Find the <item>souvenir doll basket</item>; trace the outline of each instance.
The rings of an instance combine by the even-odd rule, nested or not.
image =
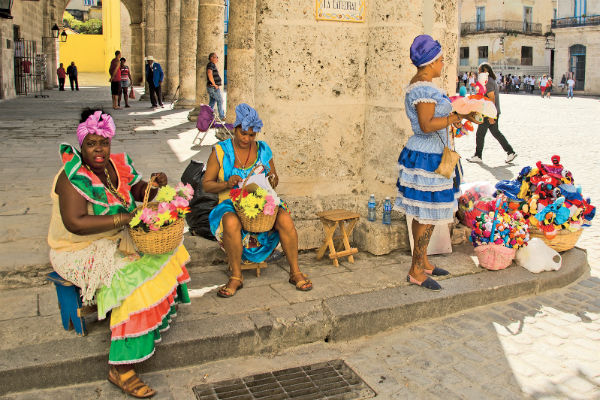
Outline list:
[[[241,222],[243,229],[249,232],[253,232],[258,233],[270,231],[273,227],[277,216],[277,211],[272,215],[267,215],[262,212],[258,213],[255,217],[251,218],[246,215],[244,211],[240,206],[239,201],[240,203],[242,197],[240,194],[238,201],[233,201],[234,207]],[[242,193],[244,192],[248,179],[254,172],[258,165],[258,162],[243,182],[242,189]]]
[[[176,249],[182,242],[185,223],[183,218],[178,218],[175,222],[169,225],[161,227],[158,231],[152,231],[146,232],[141,229],[137,229],[129,227],[129,232],[139,252],[146,254],[163,254],[168,253]],[[146,208],[158,210],[158,202],[148,202],[150,192],[154,178],[151,179],[146,188],[143,204],[137,207],[133,212],[136,213],[140,210]]]
[[[530,226],[530,238],[538,238],[544,241],[545,244],[557,252],[561,252],[569,250],[573,248],[577,242],[582,233],[583,229],[579,229],[573,232],[569,230],[565,229],[559,230],[556,236],[552,239],[548,239],[540,229],[535,226]]]
[[[478,246],[474,249],[481,266],[489,270],[499,270],[507,268],[512,262],[515,257],[516,249],[503,246],[505,245],[493,244],[487,244]]]

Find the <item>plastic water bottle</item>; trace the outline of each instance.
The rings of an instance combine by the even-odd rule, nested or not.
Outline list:
[[[383,208],[383,212],[382,223],[386,225],[390,225],[391,223],[391,218],[392,204],[390,198],[391,197],[386,197],[384,203]]]
[[[368,221],[374,222],[376,219],[376,202],[375,195],[371,193],[368,203],[368,213],[367,217]]]

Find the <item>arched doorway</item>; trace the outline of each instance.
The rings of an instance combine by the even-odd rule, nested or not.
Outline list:
[[[570,47],[569,50],[569,71],[573,76],[575,80],[575,90],[584,90],[585,86],[586,53],[586,47],[582,45],[578,44]]]

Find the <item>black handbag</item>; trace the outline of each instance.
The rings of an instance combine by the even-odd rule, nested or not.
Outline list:
[[[185,184],[189,183],[194,188],[194,195],[190,202],[190,213],[186,214],[186,221],[189,227],[189,230],[192,235],[199,236],[212,240],[216,240],[211,231],[208,217],[213,208],[218,204],[218,195],[204,192],[202,184],[202,179],[204,175],[205,169],[204,163],[191,160],[181,177],[181,181]]]

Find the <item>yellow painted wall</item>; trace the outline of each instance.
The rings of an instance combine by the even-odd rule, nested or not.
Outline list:
[[[94,35],[72,34],[68,36],[67,42],[61,42],[59,46],[59,59],[64,65],[65,69],[74,60],[79,72],[105,72],[108,80],[108,70],[115,51],[120,49],[120,0],[104,0],[102,4],[102,11],[103,31],[103,35]]]
[[[65,70],[72,60],[75,62],[79,72],[102,72],[109,69],[105,67],[105,41],[103,35],[94,35],[72,34],[68,36],[67,42],[61,42],[59,49],[59,62],[63,63]]]
[[[120,6],[121,0],[104,0],[102,3],[102,12],[103,30],[105,53],[105,66],[104,70],[107,71],[107,78],[108,76],[108,71],[111,61],[114,57],[114,53],[116,50],[120,50],[120,13],[121,11]]]

